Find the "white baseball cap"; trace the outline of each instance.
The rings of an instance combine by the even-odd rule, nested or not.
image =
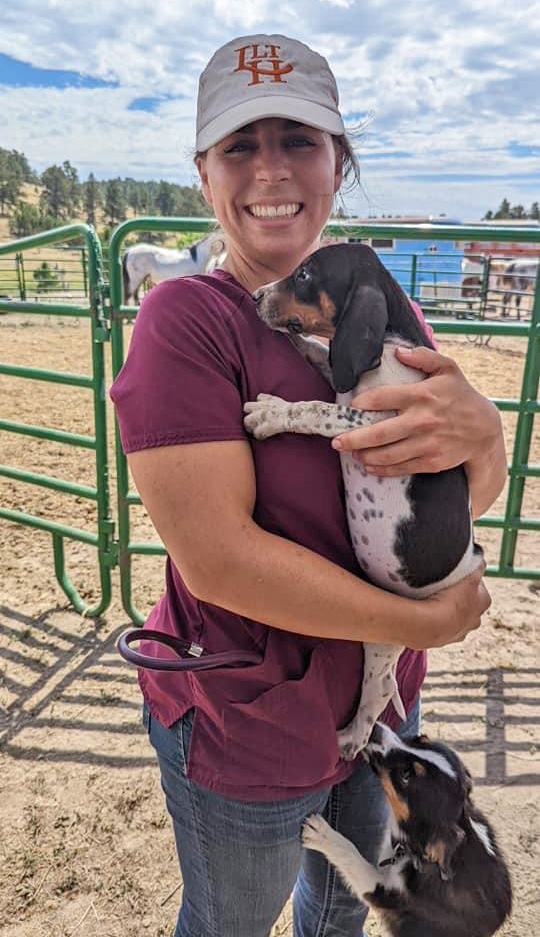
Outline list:
[[[346,133],[338,107],[339,101],[337,85],[326,59],[301,42],[284,36],[262,34],[237,38],[218,49],[200,76],[198,97],[196,145],[197,152],[203,152],[239,128],[260,118],[277,117],[295,120],[336,135]]]

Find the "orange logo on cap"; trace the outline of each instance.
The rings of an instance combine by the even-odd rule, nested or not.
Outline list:
[[[251,72],[252,79],[249,83],[249,86],[263,82],[261,76],[268,76],[274,82],[283,82],[282,76],[292,71],[294,67],[292,64],[284,64],[278,54],[280,47],[276,45],[267,45],[251,44],[234,51],[239,53],[238,66],[234,72],[245,70]],[[262,67],[268,63],[272,68]],[[251,57],[248,58],[248,50],[251,50]]]

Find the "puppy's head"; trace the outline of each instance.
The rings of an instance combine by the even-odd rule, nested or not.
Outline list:
[[[426,344],[426,338],[406,297],[371,248],[364,245],[342,244],[319,249],[299,265],[289,277],[262,287],[253,294],[260,317],[273,329],[330,338],[330,359],[335,389],[340,392],[349,391],[357,384],[361,374],[378,366],[381,358],[386,331],[394,331],[416,344]]]
[[[470,774],[454,751],[440,742],[431,740],[423,735],[404,741],[381,722],[376,724],[364,753],[371,767],[380,778],[396,822],[402,835],[426,858],[438,864],[442,879],[452,878],[452,860],[465,835],[461,820],[469,812],[472,786]]]

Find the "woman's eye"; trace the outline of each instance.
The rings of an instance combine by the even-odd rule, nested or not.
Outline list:
[[[238,152],[245,152],[253,148],[253,144],[249,141],[238,141],[225,148],[224,152],[227,154]]]
[[[313,141],[306,137],[296,137],[292,138],[288,138],[285,142],[285,147],[310,147],[315,145]]]

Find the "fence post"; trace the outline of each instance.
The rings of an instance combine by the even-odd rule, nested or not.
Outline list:
[[[87,262],[86,251],[85,247],[81,247],[81,257],[83,276],[83,287],[84,295],[87,296],[88,294],[88,279]]]
[[[18,284],[20,299],[24,301],[26,298],[26,288],[25,279],[23,258],[21,253],[17,253],[15,257],[16,263],[16,268]]]

